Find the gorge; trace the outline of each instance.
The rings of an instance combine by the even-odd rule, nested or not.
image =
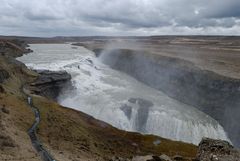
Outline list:
[[[200,95],[206,102],[219,99],[217,94],[224,99],[224,95],[234,96],[238,86],[238,73],[234,73],[236,68],[227,68],[229,58],[238,56],[228,52],[227,58],[221,57],[221,62],[216,65],[223,65],[224,68],[213,66],[215,71],[202,69],[195,62],[182,59],[177,59],[170,55],[162,55],[162,51],[157,54],[148,48],[129,48],[119,45],[111,50],[107,47],[93,41],[81,42],[81,46],[73,46],[68,43],[48,44],[29,44],[34,53],[23,54],[31,49],[26,49],[26,44],[22,41],[25,45],[19,46],[15,40],[2,40],[1,44],[4,51],[0,57],[0,146],[0,155],[2,160],[39,160],[40,156],[34,150],[27,132],[34,122],[33,115],[27,99],[32,98],[31,105],[39,110],[39,114],[34,121],[41,119],[35,132],[45,150],[56,160],[91,160],[135,161],[141,158],[157,160],[165,158],[176,160],[182,159],[191,161],[195,159],[203,161],[212,159],[212,157],[230,161],[239,159],[239,151],[230,144],[237,145],[233,140],[226,129],[222,124],[225,120],[220,117],[223,121],[216,120],[213,109],[212,117],[206,114],[210,111],[200,112],[204,109],[183,101],[183,94],[199,104],[197,95],[202,88],[207,98]],[[231,114],[234,125],[230,132],[234,132],[238,127],[235,115]],[[212,82],[216,80],[224,81],[221,85],[214,86]],[[177,50],[179,55],[188,52],[185,45],[183,50]],[[219,75],[219,69],[224,69],[229,71]],[[211,97],[211,89],[217,90]],[[221,86],[225,86],[226,95],[223,91]],[[160,82],[166,86],[159,85],[155,82]],[[24,96],[26,91],[30,97]],[[206,61],[204,67],[209,67]],[[160,49],[165,50],[167,45]],[[193,95],[193,93],[196,89],[197,94]],[[220,60],[215,57],[215,62]],[[24,92],[21,90],[24,84]],[[176,49],[171,46],[171,50]],[[182,58],[192,58],[188,56]]]
[[[240,146],[239,138],[240,128],[236,120],[240,120],[239,111],[240,101],[240,80],[222,76],[213,72],[205,70],[202,70],[190,62],[174,58],[162,56],[155,56],[145,52],[123,49],[115,49],[117,50],[104,51],[97,55],[107,64],[114,69],[122,71],[132,76],[138,80],[150,86],[163,92],[169,96],[186,104],[191,105],[202,111],[218,121],[224,128],[235,145]]]
[[[198,144],[203,137],[208,137],[212,138],[228,140],[228,138],[222,127],[218,122],[207,115],[197,110],[192,104],[176,99],[171,95],[173,93],[180,94],[174,91],[184,92],[181,88],[185,88],[185,86],[180,85],[176,77],[187,78],[179,75],[175,70],[179,68],[177,62],[168,58],[162,59],[165,64],[156,67],[155,58],[149,55],[145,55],[140,52],[136,54],[131,50],[114,50],[110,53],[95,54],[100,56],[96,58],[94,53],[91,52],[81,47],[73,48],[68,44],[34,44],[30,46],[35,52],[24,56],[19,59],[32,69],[56,70],[65,70],[72,75],[72,82],[74,89],[65,89],[58,99],[60,104],[88,113],[96,118],[107,122],[118,128],[130,131],[135,131],[150,134],[154,134],[171,139],[184,141],[191,143]],[[171,65],[172,61],[176,66],[170,70],[165,65]],[[195,97],[191,98],[187,95],[189,91],[181,94],[192,100]],[[171,80],[176,80],[174,87],[169,76],[175,77]],[[170,87],[172,92],[167,93]],[[157,82],[162,82],[160,87]],[[161,87],[167,87],[164,89],[159,88]]]

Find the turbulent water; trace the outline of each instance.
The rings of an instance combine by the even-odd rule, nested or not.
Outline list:
[[[130,131],[137,131],[143,133],[155,134],[167,138],[198,144],[202,137],[207,137],[228,140],[228,139],[222,127],[214,119],[192,107],[175,100],[169,97],[163,93],[146,85],[123,73],[112,69],[104,64],[94,56],[92,52],[82,47],[74,48],[69,44],[32,44],[30,48],[35,51],[18,59],[23,62],[29,67],[34,69],[61,70],[65,70],[72,75],[72,83],[75,88],[70,91],[63,92],[59,98],[59,103],[65,106],[90,114],[96,118],[107,122],[118,128]]]

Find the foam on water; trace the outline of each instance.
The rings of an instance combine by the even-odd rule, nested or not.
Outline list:
[[[118,128],[130,131],[138,131],[144,133],[155,134],[167,138],[198,144],[202,137],[207,137],[226,140],[228,139],[222,127],[214,119],[192,107],[175,100],[169,97],[163,93],[147,86],[146,85],[123,73],[112,69],[105,65],[95,58],[93,53],[81,47],[77,49],[72,49],[70,44],[35,44],[30,47],[35,51],[18,59],[23,62],[29,67],[35,69],[60,70],[65,70],[72,75],[72,82],[75,88],[74,90],[63,93],[59,98],[59,103],[66,106],[88,113],[96,118],[107,122]]]

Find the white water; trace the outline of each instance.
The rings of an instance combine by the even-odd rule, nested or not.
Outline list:
[[[30,47],[35,51],[18,59],[25,63],[28,67],[36,69],[59,70],[65,70],[72,75],[72,82],[75,88],[73,91],[65,91],[59,98],[60,105],[61,104],[89,114],[96,118],[107,122],[118,128],[130,131],[138,131],[145,133],[155,134],[167,138],[198,144],[203,137],[207,137],[226,140],[228,139],[223,129],[214,119],[192,107],[170,98],[163,93],[148,86],[121,72],[114,70],[103,64],[96,58],[92,52],[81,47],[73,50],[69,44],[34,44]],[[139,100],[134,103],[127,101],[131,98],[138,98],[143,99],[153,105],[146,106],[142,106]]]

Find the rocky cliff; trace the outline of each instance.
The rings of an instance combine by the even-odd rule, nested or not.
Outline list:
[[[25,53],[27,53],[31,52],[31,49],[27,49],[28,45],[23,41],[17,39],[3,40],[0,39],[0,55],[4,56],[13,57],[17,57],[21,56]]]
[[[60,93],[63,89],[71,88],[71,75],[64,71],[56,71],[38,70],[39,71],[35,71],[39,74],[39,76],[36,81],[30,84],[31,91],[35,94],[40,95],[46,97],[50,99],[57,100],[57,98]]]

